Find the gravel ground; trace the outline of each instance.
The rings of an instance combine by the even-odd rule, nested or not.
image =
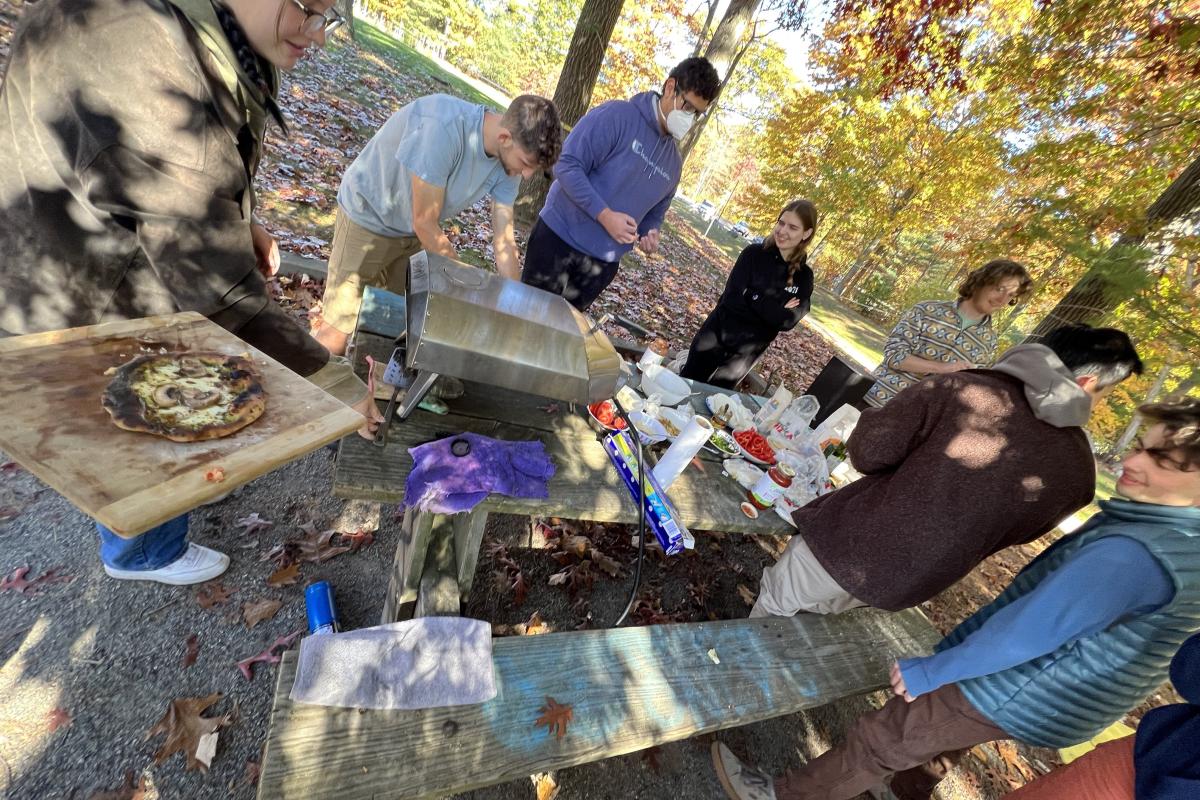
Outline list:
[[[48,585],[32,597],[0,590],[0,772],[0,798],[91,798],[95,792],[119,788],[128,770],[151,787],[145,798],[252,798],[254,791],[247,764],[260,759],[275,681],[274,666],[259,664],[248,682],[234,663],[265,648],[273,639],[304,627],[302,586],[310,578],[326,578],[334,585],[344,627],[363,627],[377,623],[399,525],[390,507],[342,501],[330,496],[332,453],[323,449],[255,481],[225,500],[192,512],[193,540],[229,552],[233,565],[220,582],[234,593],[225,603],[201,609],[194,589],[111,580],[101,572],[91,521],[28,473],[10,466],[0,470],[0,532],[0,573],[28,565],[33,576],[55,567],[74,581]],[[559,568],[522,518],[497,516],[489,522],[488,543],[504,545],[529,578],[530,596],[518,609],[495,584],[493,557],[482,556],[468,614],[491,621],[502,636],[537,612],[551,630],[612,623],[628,596],[633,551],[621,527],[584,529],[626,567],[618,580],[601,574],[582,602],[546,584],[546,577]],[[735,587],[757,588],[758,571],[773,558],[770,543],[737,536],[702,536],[696,556],[667,563],[648,557],[643,586],[648,603],[634,614],[644,620],[730,618],[747,613]],[[722,797],[707,758],[708,736],[559,772],[560,800],[616,798]],[[719,738],[776,773],[821,750],[869,705],[869,698],[854,698],[815,711],[721,732]],[[223,730],[209,774],[186,770],[183,756],[175,754],[156,765],[153,757],[164,738],[145,736],[175,698],[206,696],[216,691],[224,695],[211,712],[235,714],[234,724]],[[259,556],[307,523],[345,531],[377,528],[375,543],[320,565],[304,564],[301,583],[278,590],[264,582],[273,567]],[[524,800],[535,796],[530,781],[518,781],[461,795],[472,800]],[[248,630],[241,618],[241,604],[269,596],[285,602],[274,618]],[[252,513],[275,522],[268,530],[246,536],[235,521]],[[185,641],[195,633],[200,649],[194,665],[184,668]],[[696,600],[690,587],[708,579],[713,586],[702,604]],[[990,797],[950,786],[945,797],[965,799]],[[56,708],[70,717],[55,729]]]

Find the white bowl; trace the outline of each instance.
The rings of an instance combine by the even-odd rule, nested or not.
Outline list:
[[[681,433],[695,415],[696,414],[673,408],[664,406],[659,408],[658,415],[660,421],[668,421]],[[673,441],[679,434],[671,435],[668,429],[668,438]]]
[[[662,405],[673,406],[690,396],[691,390],[687,383],[677,375],[661,365],[651,365],[642,370],[641,393],[647,397],[657,394]]]
[[[630,411],[629,415],[630,421],[637,427],[639,436],[644,444],[650,444],[663,441],[668,438],[666,429],[658,419],[640,411]]]

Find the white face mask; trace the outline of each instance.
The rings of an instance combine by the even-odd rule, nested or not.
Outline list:
[[[677,141],[681,141],[688,133],[692,127],[696,118],[694,114],[678,109],[672,109],[665,119],[665,125],[669,134]]]

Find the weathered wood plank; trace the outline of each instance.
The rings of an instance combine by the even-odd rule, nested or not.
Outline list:
[[[413,711],[365,711],[294,704],[287,698],[297,665],[294,652],[284,653],[259,788],[259,800],[282,798],[432,798],[615,756],[704,733],[792,713],[886,686],[888,667],[895,657],[928,652],[938,638],[919,610],[895,614],[863,609],[834,617],[800,615],[796,617],[682,624],[495,639],[493,661],[499,693],[485,704]],[[547,696],[573,706],[574,719],[562,740],[533,725]],[[707,654],[715,650],[719,665]]]
[[[381,618],[381,625],[412,617],[431,539],[434,515],[407,509],[403,520]]]
[[[455,561],[455,532],[452,518],[438,515],[434,520],[430,546],[427,554],[413,617],[433,616],[457,616],[461,613],[459,585]]]
[[[486,511],[477,509],[465,514],[455,515],[453,519],[455,563],[457,582],[462,600],[469,599],[488,516]]]

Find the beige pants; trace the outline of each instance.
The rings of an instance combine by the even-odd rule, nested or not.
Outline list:
[[[820,614],[834,614],[865,605],[837,584],[816,558],[802,537],[798,534],[793,536],[783,556],[773,565],[764,570],[761,580],[759,595],[749,617],[791,616],[801,611]]]
[[[322,321],[348,336],[354,331],[365,286],[372,285],[402,295],[406,289],[409,257],[423,248],[416,236],[398,238],[381,236],[357,225],[339,208],[337,212],[326,286],[322,304]]]

